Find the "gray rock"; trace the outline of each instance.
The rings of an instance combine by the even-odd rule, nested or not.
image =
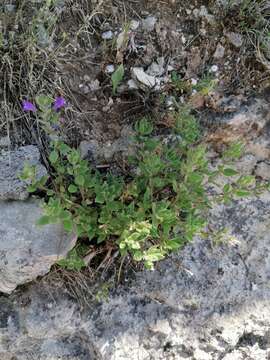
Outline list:
[[[181,252],[162,262],[157,266],[155,271],[145,271],[137,274],[135,279],[127,287],[121,286],[115,291],[111,293],[108,299],[89,309],[80,309],[76,302],[65,293],[61,284],[52,289],[36,284],[23,293],[14,294],[11,298],[0,298],[0,356],[5,360],[12,356],[21,360],[82,360],[86,359],[101,360],[151,359],[166,360],[176,359],[201,360],[267,359],[269,352],[270,304],[270,288],[269,284],[270,268],[269,250],[270,244],[269,230],[270,222],[270,193],[265,193],[256,198],[240,200],[228,207],[218,206],[212,210],[211,219],[213,226],[220,228],[227,227],[229,236],[216,246],[213,238],[198,238]]]
[[[154,30],[156,22],[157,22],[157,18],[153,16],[148,16],[148,17],[142,20],[142,26],[143,30],[150,32]]]
[[[131,74],[133,79],[138,85],[140,87],[144,89],[147,88],[154,88],[157,84],[157,79],[153,76],[149,75],[145,72],[143,68],[139,67],[133,67],[131,70]]]
[[[110,64],[106,66],[105,71],[106,73],[111,74],[114,72],[115,68],[116,67],[112,64]]]
[[[129,89],[131,90],[135,90],[139,89],[139,88],[136,83],[133,79],[129,79],[131,80],[128,80],[127,84]]]
[[[153,62],[148,68],[146,72],[147,72],[148,75],[153,76],[162,76],[164,74],[165,70],[165,64],[164,57],[161,57],[157,59],[157,62]]]
[[[222,59],[224,56],[225,52],[225,48],[220,44],[218,44],[216,48],[215,52],[213,56],[216,59]]]
[[[134,31],[138,29],[140,25],[140,21],[134,20],[134,19],[130,21],[130,28],[133,32]]]
[[[40,164],[40,155],[39,151],[37,147],[32,145],[22,147],[17,150],[13,151],[5,151],[0,154],[0,200],[24,200],[28,198],[29,194],[27,190],[27,183],[18,179],[24,167],[25,163],[36,166],[37,172],[37,179],[38,179],[47,174],[46,168]]]
[[[229,42],[236,47],[239,48],[241,47],[243,43],[243,39],[240,33],[230,32],[225,34],[227,35],[226,36]]]
[[[112,39],[114,35],[112,31],[110,30],[107,31],[103,33],[102,34],[101,36],[103,40],[110,40]]]
[[[4,136],[6,137],[0,137],[0,148],[8,148],[10,145],[11,144],[9,136]]]
[[[248,175],[252,174],[257,162],[257,160],[255,156],[251,154],[245,154],[237,163],[236,168],[241,175]]]
[[[264,180],[270,180],[270,165],[264,162],[262,162],[258,164],[255,171],[255,174]]]
[[[10,293],[19,285],[34,280],[38,276],[46,274],[57,260],[66,256],[68,251],[74,246],[76,240],[73,235],[68,235],[64,233],[62,226],[54,224],[41,227],[36,226],[36,222],[42,216],[42,210],[38,201],[31,200],[26,202],[21,201],[17,202],[0,201],[0,275],[0,291],[6,293]]]

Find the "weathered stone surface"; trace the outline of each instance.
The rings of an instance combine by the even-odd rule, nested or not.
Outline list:
[[[0,137],[0,148],[8,148],[10,145],[10,140],[9,136],[3,136],[5,137]]]
[[[67,253],[75,244],[74,236],[65,234],[60,225],[49,225],[38,227],[36,223],[42,213],[39,202],[32,200],[26,202],[20,201],[0,201],[0,291],[6,293],[10,293],[19,285],[34,280],[37,276],[46,274],[57,260],[64,257]]]
[[[39,162],[40,158],[40,154],[38,148],[32,145],[21,147],[17,150],[13,151],[5,151],[0,154],[0,200],[24,200],[28,198],[29,194],[27,191],[27,183],[18,179],[24,167],[25,163],[37,166],[37,177],[38,179],[47,174],[46,168]]]
[[[266,163],[262,162],[257,165],[255,172],[255,174],[265,180],[269,181],[270,179],[270,165]]]
[[[148,17],[142,20],[142,26],[143,30],[147,31],[149,32],[154,30],[156,22],[157,22],[157,18],[153,16],[148,16]]]
[[[236,47],[239,48],[241,47],[243,43],[243,39],[241,34],[239,33],[230,32],[226,34],[226,36],[229,42]]]
[[[270,270],[269,248],[270,244],[270,195],[266,192],[259,197],[235,202],[229,207],[219,206],[212,210],[211,222],[218,228],[226,227],[233,240],[214,245],[214,240],[198,238],[179,254],[159,264],[154,272],[146,271],[138,274],[135,280],[127,287],[120,287],[110,295],[109,299],[92,309],[80,310],[76,303],[62,291],[61,287],[52,295],[43,287],[34,285],[22,294],[15,294],[10,298],[0,298],[0,358],[6,360],[13,356],[19,360],[31,359],[36,360],[73,360],[90,359],[99,360],[154,359],[163,360],[180,359],[199,360],[206,359],[213,360],[224,359],[228,360],[267,359],[269,354],[270,302],[270,288],[269,284]]]
[[[60,282],[53,290],[45,281],[14,292],[10,297],[0,297],[0,360],[35,360],[139,360],[183,360],[267,360],[270,356],[270,254],[270,193],[266,192],[256,197],[235,201],[229,206],[219,205],[212,209],[209,218],[212,229],[228,229],[223,239],[213,237],[205,238],[198,237],[181,252],[158,264],[154,272],[146,271],[136,274],[135,279],[129,279],[127,287],[123,285],[112,291],[107,299],[90,307],[82,308],[64,290]],[[268,153],[269,147],[268,112],[246,110],[241,117],[241,111],[233,117],[226,131],[244,140],[247,144],[247,154],[239,162],[237,167],[241,173],[254,173],[262,161],[269,161]],[[92,287],[87,300],[91,301]],[[256,143],[256,151],[251,147]],[[263,148],[263,153],[257,150]]]

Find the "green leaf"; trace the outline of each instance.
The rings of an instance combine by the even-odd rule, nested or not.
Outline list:
[[[142,136],[146,136],[151,134],[153,130],[153,126],[151,122],[145,117],[140,120],[136,122],[135,127],[136,132],[140,135]],[[157,144],[156,141],[154,146],[156,147]]]
[[[170,250],[174,251],[177,250],[182,247],[183,243],[184,243],[183,239],[179,237],[180,238],[175,238],[167,241],[166,243],[166,247]]]
[[[226,193],[230,192],[232,188],[230,184],[226,184],[225,186],[224,184],[223,191],[225,193]]]
[[[58,161],[59,157],[59,155],[57,151],[52,151],[49,156],[49,159],[52,164],[54,164]]]
[[[149,249],[148,249],[144,256],[144,258],[146,261],[153,262],[158,261],[164,258],[164,255],[162,251],[158,248],[153,247]]]
[[[63,226],[65,231],[70,232],[73,230],[73,224],[71,220],[67,219],[65,220],[63,220]]]
[[[79,190],[78,189],[75,185],[71,184],[70,186],[69,184],[68,191],[71,193],[75,193]]]
[[[45,215],[43,216],[42,217],[38,219],[37,224],[37,225],[41,226],[46,225],[50,223],[51,223],[50,216]]]
[[[124,68],[123,64],[122,64],[118,66],[118,67],[112,75],[111,77],[113,89],[113,95],[115,95],[118,87],[124,76]]]
[[[67,155],[71,150],[71,148],[67,145],[64,143],[60,143],[59,146],[59,151],[60,151],[62,155]]]
[[[237,142],[232,144],[228,147],[229,148],[225,150],[223,154],[223,159],[232,160],[236,160],[240,158],[243,155],[245,146],[244,143],[240,142]]]
[[[250,191],[242,190],[237,190],[234,192],[236,196],[243,197],[252,195],[251,194],[251,192]]]
[[[57,263],[60,266],[69,270],[75,271],[79,271],[83,269],[86,265],[82,258],[80,257],[76,248],[74,248],[69,252],[67,257],[64,259],[59,260]]]
[[[255,176],[249,175],[244,175],[246,176],[241,176],[239,180],[236,182],[241,186],[246,187],[252,185],[256,182],[256,180]]]
[[[85,182],[85,179],[83,175],[79,175],[75,177],[75,182],[77,185],[81,187],[84,186]]]
[[[81,159],[79,151],[72,149],[71,153],[69,154],[67,158],[70,163],[70,164],[75,165],[79,163]]]
[[[35,101],[36,99],[36,102],[40,109],[44,111],[45,110],[47,110],[51,108],[52,103],[52,99],[49,97],[45,95],[38,95],[40,96],[36,96]]]
[[[37,191],[37,187],[34,185],[30,185],[27,187],[27,191],[30,193],[36,192]]]
[[[230,177],[228,176],[233,176],[238,174],[239,173],[235,170],[231,168],[225,168],[224,170],[223,168],[223,173],[224,175]]]

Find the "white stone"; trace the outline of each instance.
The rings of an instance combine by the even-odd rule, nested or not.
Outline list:
[[[140,22],[136,20],[131,20],[130,25],[130,29],[134,31],[138,29],[140,25]]]
[[[212,65],[210,69],[210,70],[212,73],[216,73],[218,70],[218,66],[216,65]]]
[[[153,16],[148,16],[147,18],[142,20],[142,24],[143,30],[147,31],[149,32],[154,30],[156,22],[157,22],[157,18]]]
[[[102,33],[101,37],[102,35],[102,39],[106,40],[110,40],[112,39],[114,35],[112,31],[110,30],[108,31],[107,31],[103,33]]]
[[[258,164],[255,171],[255,174],[264,180],[270,181],[270,164],[264,163],[266,162],[262,162]]]
[[[218,44],[216,48],[215,52],[213,56],[216,59],[222,59],[224,56],[225,52],[225,48],[220,44]]]
[[[0,155],[0,200],[24,200],[28,198],[29,194],[27,190],[28,182],[20,180],[20,176],[26,163],[27,163],[31,166],[36,166],[36,176],[38,180],[43,176],[47,174],[47,170],[40,162],[40,155],[39,151],[37,147],[32,145],[28,145],[12,151],[3,151]]]
[[[134,80],[137,81],[137,82],[139,86],[141,85],[151,88],[155,87],[155,86],[157,82],[155,77],[153,76],[148,75],[144,70],[143,68],[138,67],[134,67],[131,69],[131,73],[132,75]]]
[[[17,286],[33,280],[40,276],[45,275],[56,261],[61,259],[67,255],[68,251],[72,249],[77,241],[75,235],[67,235],[60,224],[54,224],[46,225],[41,227],[36,225],[36,223],[43,213],[39,202],[34,200],[27,201],[17,201],[9,202],[0,200],[0,292],[8,293],[9,295]]]
[[[105,71],[106,73],[111,74],[114,72],[115,68],[116,67],[112,64],[110,64],[106,66]]]

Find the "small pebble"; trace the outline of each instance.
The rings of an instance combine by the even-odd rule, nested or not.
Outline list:
[[[0,137],[0,148],[2,147],[6,147],[10,146],[11,143],[10,140],[9,136],[4,136],[6,137]]]
[[[129,79],[131,80],[128,80],[127,85],[128,83],[128,88],[132,90],[133,89],[138,89],[138,87],[136,83],[133,79]]]
[[[116,67],[112,64],[110,64],[106,66],[105,71],[106,73],[111,74],[114,72],[115,68]]]
[[[220,44],[218,44],[216,48],[215,52],[213,56],[216,59],[222,59],[224,56],[225,52],[225,48]]]
[[[210,70],[212,73],[216,73],[218,70],[218,66],[216,65],[212,65],[210,69]]]
[[[87,82],[91,81],[91,77],[90,76],[86,74],[86,75],[83,76],[83,80],[86,82]]]
[[[149,31],[149,32],[154,30],[156,22],[157,22],[157,18],[153,16],[149,16],[145,19],[143,19],[142,24],[143,30],[148,31]]]
[[[110,29],[109,31],[107,31],[103,33],[102,34],[102,39],[107,40],[109,40],[113,38],[113,33]]]
[[[131,20],[130,25],[130,29],[134,31],[138,29],[140,25],[140,22],[136,20]]]
[[[242,38],[241,34],[233,32],[230,32],[226,34],[226,36],[229,42],[236,47],[239,48],[241,47],[243,42],[243,38]]]

